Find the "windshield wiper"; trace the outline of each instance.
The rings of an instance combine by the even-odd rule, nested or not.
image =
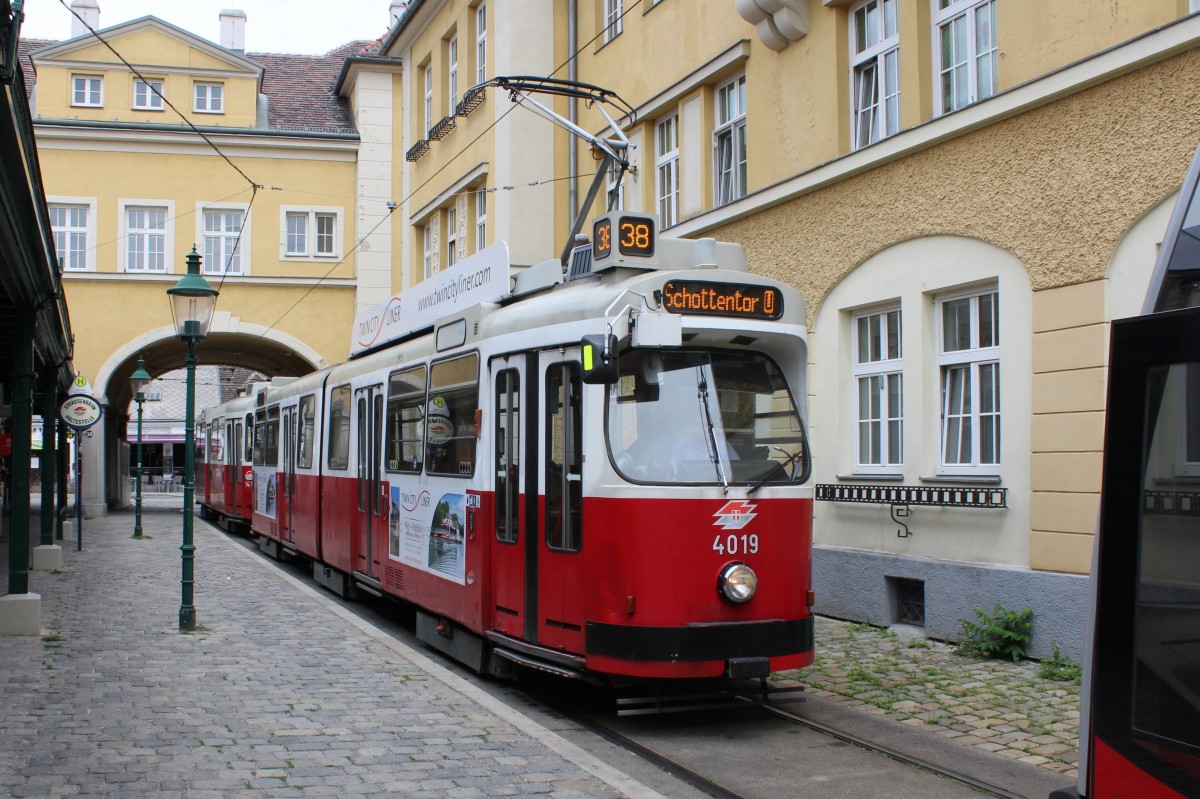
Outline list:
[[[697,366],[698,395],[707,429],[707,443],[709,456],[715,466],[717,476],[723,487],[724,492],[728,494],[728,481],[724,472],[716,439],[715,429],[708,401],[708,391],[707,382],[703,372],[703,366]]]
[[[804,452],[803,445],[795,453],[787,454],[787,451],[777,446],[771,447],[787,455],[786,459],[782,461],[775,461],[762,478],[747,490],[747,495],[751,495],[760,489],[780,471],[785,471],[787,467],[797,462]]]

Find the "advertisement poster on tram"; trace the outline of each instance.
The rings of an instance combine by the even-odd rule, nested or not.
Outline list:
[[[390,558],[465,585],[465,536],[466,508],[471,497],[460,493],[444,493],[435,501],[428,490],[408,491],[395,486],[391,488],[389,551]]]
[[[273,519],[276,517],[276,473],[265,474],[260,472],[261,478],[255,481],[255,512]]]

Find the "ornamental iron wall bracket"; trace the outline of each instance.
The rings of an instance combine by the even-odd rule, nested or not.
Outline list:
[[[860,484],[847,485],[839,484],[817,484],[815,488],[815,500],[823,501],[863,504],[889,504],[891,518],[900,528],[896,536],[904,538],[912,536],[912,532],[907,524],[900,520],[911,515],[911,506],[922,506],[982,509],[1007,509],[1007,488],[900,486]]]

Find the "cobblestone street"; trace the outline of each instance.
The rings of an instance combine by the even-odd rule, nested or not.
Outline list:
[[[1077,775],[1079,728],[1080,686],[1072,681],[1052,681],[1039,675],[1041,664],[1035,661],[984,660],[956,654],[954,644],[909,638],[875,627],[821,617],[817,621],[815,663],[811,668],[774,675],[776,681],[804,683],[810,693],[912,726],[926,727],[941,736],[1072,777]]]

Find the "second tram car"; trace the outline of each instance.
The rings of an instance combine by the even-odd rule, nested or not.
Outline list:
[[[251,457],[253,445],[254,401],[252,397],[238,397],[204,411],[197,427],[202,433],[204,439],[204,457],[197,470],[198,480],[196,497],[203,516],[217,521],[228,530],[249,530],[253,506],[253,475],[251,465]]]
[[[317,581],[345,596],[357,590],[414,604],[419,638],[479,670],[504,675],[514,663],[567,676],[594,678],[755,678],[813,662],[812,493],[806,432],[807,338],[804,299],[794,288],[750,273],[739,245],[656,237],[651,218],[613,212],[595,224],[591,245],[575,249],[566,268],[557,258],[510,275],[506,247],[499,243],[359,316],[350,360],[283,385],[262,386],[250,400],[254,422],[253,532],[269,551],[310,560]]]

